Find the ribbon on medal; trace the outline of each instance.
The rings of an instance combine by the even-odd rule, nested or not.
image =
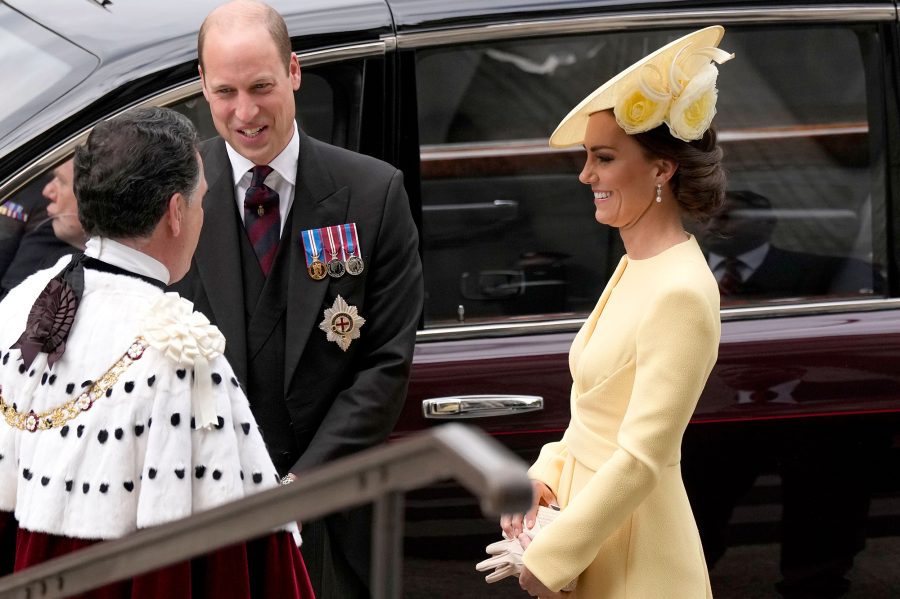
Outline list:
[[[361,274],[365,268],[359,247],[357,231],[355,223],[347,223],[342,226],[344,232],[344,236],[347,241],[347,252],[349,255],[346,259],[346,269],[349,274],[356,276]]]
[[[317,229],[306,230],[301,233],[301,239],[304,249],[306,257],[307,272],[312,280],[323,280],[327,275],[327,269],[326,265],[321,259],[321,255],[324,249],[322,241],[321,230]]]
[[[340,255],[344,249],[337,244],[340,239],[339,233],[340,225],[337,225],[324,228],[325,234],[323,237],[326,252],[328,276],[335,278],[340,278],[346,273],[346,266]]]

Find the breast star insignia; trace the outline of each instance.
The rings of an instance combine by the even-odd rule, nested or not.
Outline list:
[[[353,339],[358,339],[360,335],[360,329],[366,322],[364,318],[358,314],[357,308],[348,304],[339,294],[331,307],[324,310],[324,318],[318,327],[327,334],[327,340],[337,343],[343,351],[347,351]]]

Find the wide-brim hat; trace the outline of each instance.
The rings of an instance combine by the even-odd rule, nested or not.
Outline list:
[[[591,114],[615,107],[621,95],[637,87],[643,67],[648,66],[664,73],[668,73],[669,69],[676,59],[685,55],[685,49],[705,49],[716,48],[724,35],[724,27],[716,25],[693,32],[667,44],[628,67],[607,81],[578,104],[560,123],[550,137],[550,147],[566,147],[583,143],[589,118]],[[695,54],[687,57],[685,61],[679,65],[683,74],[689,77],[711,62],[708,54]],[[720,57],[716,62],[723,62],[728,59]]]

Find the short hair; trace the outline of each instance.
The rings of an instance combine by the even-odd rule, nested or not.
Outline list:
[[[287,73],[290,69],[292,50],[290,38],[286,24],[282,16],[273,8],[265,3],[252,0],[244,0],[239,3],[246,5],[246,10],[240,10],[240,23],[234,15],[224,16],[214,11],[204,19],[199,31],[197,43],[198,61],[201,69],[204,69],[203,52],[206,34],[213,25],[232,25],[245,27],[249,23],[256,21],[266,29],[275,45],[277,53],[281,58]]]
[[[94,127],[84,144],[76,149],[74,157],[74,190],[77,197],[79,214],[83,227],[88,234],[125,239],[146,237],[151,234],[166,212],[170,198],[178,192],[189,202],[199,186],[201,170],[196,129],[189,119],[171,109],[150,107],[130,110]]]
[[[721,207],[724,202],[727,179],[721,163],[723,152],[717,141],[717,134],[713,128],[709,128],[700,139],[688,142],[672,136],[667,125],[663,124],[653,129],[633,135],[647,155],[672,160],[677,164],[677,168],[669,183],[674,195],[680,206],[683,214],[701,223],[708,221]]]

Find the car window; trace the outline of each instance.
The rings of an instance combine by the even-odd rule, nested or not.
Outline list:
[[[47,200],[43,194],[44,187],[51,176],[50,169],[0,203],[0,296],[35,271],[55,264],[61,254],[77,251],[55,237],[51,219],[47,213]],[[301,87],[296,94],[298,108],[297,115],[301,127],[312,136],[334,144],[349,147],[358,144],[358,90],[360,86],[361,68],[345,66],[323,66],[304,69]],[[217,134],[211,118],[208,105],[201,92],[173,103],[170,107],[187,116],[196,125],[201,140],[212,138]]]
[[[31,21],[6,5],[0,4],[0,86],[3,92],[0,96],[0,138],[15,130],[18,126],[62,95],[89,74],[98,63],[95,57]]]
[[[546,139],[564,115],[591,90],[641,56],[688,31],[674,30],[549,37],[419,50],[416,59],[426,291],[426,325],[587,314],[624,251],[617,233],[593,221],[590,190],[577,181],[584,150],[549,150]],[[730,28],[722,46],[738,57],[721,68],[718,127],[729,179],[730,209],[703,227],[685,224],[701,241],[718,272],[736,245],[750,246],[734,234],[749,229],[766,236],[739,268],[742,286],[732,295],[724,294],[723,305],[790,302],[812,297],[853,297],[877,295],[883,291],[884,239],[884,166],[879,155],[881,131],[869,129],[869,121],[879,123],[877,65],[864,62],[865,48],[875,40],[875,27],[795,27],[790,28]],[[792,279],[798,268],[816,275]]]

